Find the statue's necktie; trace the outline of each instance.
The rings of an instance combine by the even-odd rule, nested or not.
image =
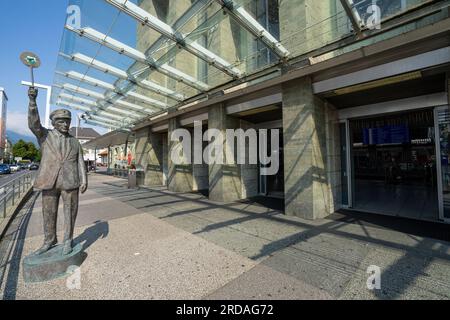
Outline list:
[[[66,142],[65,143],[66,137],[63,135],[59,135],[59,149],[61,153],[61,161],[63,161],[65,160],[66,144],[65,146]]]

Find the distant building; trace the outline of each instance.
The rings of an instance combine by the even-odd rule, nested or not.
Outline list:
[[[0,159],[4,159],[5,150],[6,146],[6,131],[7,111],[7,104],[8,98],[6,94],[4,89],[0,87]]]
[[[94,129],[90,128],[72,127],[74,128],[71,128],[69,133],[74,137],[76,137],[79,141],[81,145],[82,145],[100,136],[100,134],[96,131]],[[95,154],[95,150],[87,149],[83,149],[84,153],[84,159],[88,164],[92,164],[96,161],[101,163],[101,157],[99,157]]]
[[[101,150],[98,154],[100,160],[101,161],[97,162],[103,165],[107,165],[108,163],[108,149],[105,149]]]
[[[10,162],[14,159],[13,156],[13,144],[7,137],[5,140],[5,147],[3,159],[4,164],[6,162]]]

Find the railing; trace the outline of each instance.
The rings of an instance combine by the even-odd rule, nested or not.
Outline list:
[[[6,218],[11,212],[15,205],[21,201],[24,195],[28,193],[34,181],[37,172],[28,172],[0,186],[0,218]]]

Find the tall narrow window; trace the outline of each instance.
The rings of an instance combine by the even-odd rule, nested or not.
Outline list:
[[[257,21],[260,24],[278,40],[280,39],[279,12],[279,0],[254,0],[248,2],[245,8]],[[255,68],[260,68],[270,63],[276,62],[278,58],[267,46],[260,41],[257,41],[256,46],[256,64]],[[243,45],[241,51],[245,50]]]

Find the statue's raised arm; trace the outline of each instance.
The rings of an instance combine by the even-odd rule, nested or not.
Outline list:
[[[46,137],[49,131],[41,125],[41,123],[36,100],[38,95],[38,91],[35,87],[30,87],[28,93],[29,98],[28,121],[29,128],[37,138],[40,144]]]

